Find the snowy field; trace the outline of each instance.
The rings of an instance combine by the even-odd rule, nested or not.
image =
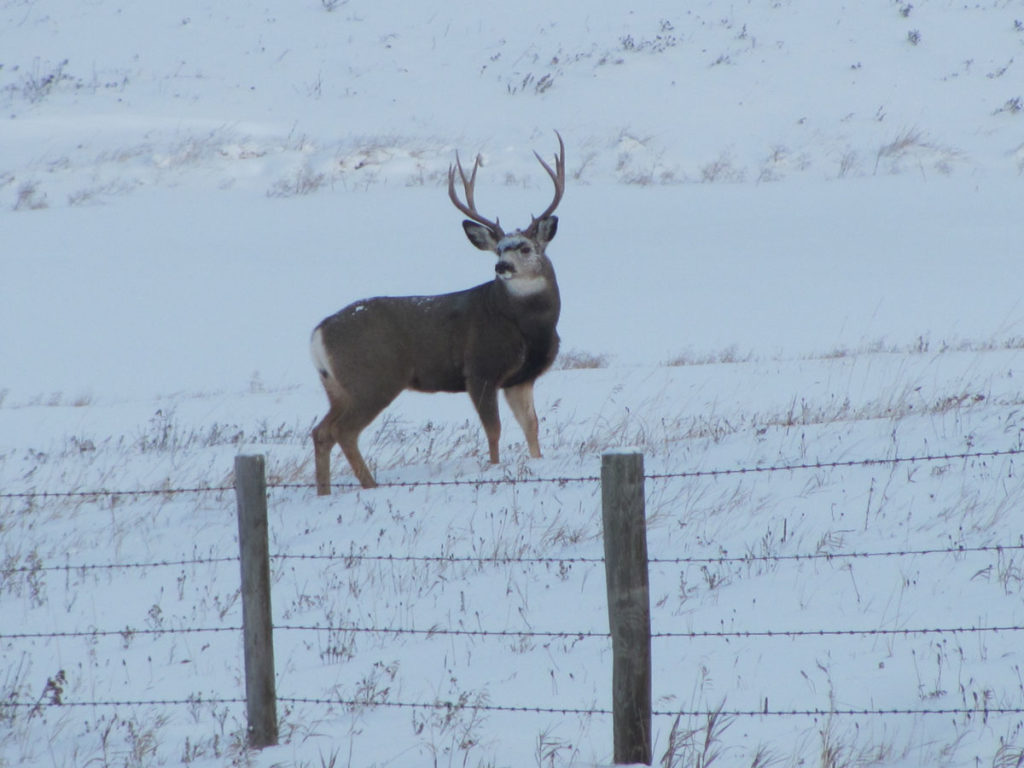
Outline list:
[[[654,763],[673,766],[1024,766],[1024,498],[1020,454],[1024,449],[1024,223],[1024,2],[873,2],[840,8],[796,2],[579,4],[373,3],[357,0],[141,3],[0,0],[0,766],[607,766],[612,763],[611,674],[598,482],[602,452],[633,445],[645,453],[654,642]],[[358,491],[340,454],[334,460],[335,495],[316,498],[308,431],[327,409],[306,345],[318,320],[360,297],[453,291],[490,279],[493,263],[467,243],[444,186],[454,154],[482,156],[477,202],[508,225],[523,225],[550,200],[550,183],[531,153],[553,154],[556,128],[566,140],[569,180],[550,254],[562,288],[562,358],[536,385],[544,459],[530,460],[512,415],[503,410],[502,464],[490,466],[482,430],[466,396],[404,394],[363,434],[362,447],[383,488]],[[280,746],[246,749],[233,465],[237,453],[267,455]]]

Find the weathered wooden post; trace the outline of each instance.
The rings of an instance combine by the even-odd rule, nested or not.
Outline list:
[[[235,483],[238,511],[244,651],[249,745],[257,749],[278,744],[278,733],[271,608],[265,460],[263,455],[241,456],[235,458]]]
[[[642,763],[650,765],[652,761],[651,642],[649,585],[646,534],[643,455],[637,450],[612,451],[603,455],[601,475],[605,557],[609,618],[613,650],[613,706],[614,760],[616,764]]]

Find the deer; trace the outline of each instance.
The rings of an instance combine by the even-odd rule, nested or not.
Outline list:
[[[500,389],[522,430],[532,459],[542,457],[538,439],[539,424],[534,402],[534,383],[555,361],[560,341],[556,329],[562,303],[554,270],[545,250],[557,232],[558,219],[554,214],[565,188],[565,146],[557,131],[559,149],[553,169],[535,150],[534,155],[555,185],[551,203],[524,228],[505,233],[497,217],[492,221],[478,213],[474,195],[476,176],[482,160],[478,153],[468,177],[456,152],[455,163],[448,167],[448,195],[457,210],[467,217],[461,224],[471,245],[497,255],[494,279],[474,287],[446,294],[421,296],[381,296],[354,302],[320,322],[311,333],[311,354],[329,403],[329,411],[312,431],[317,494],[331,494],[330,458],[334,445],[339,445],[361,487],[368,489],[378,486],[358,447],[359,434],[402,392],[408,389],[424,392],[467,392],[483,425],[491,464],[499,463],[500,422],[497,396]],[[465,201],[460,200],[455,188],[456,172],[461,179]]]

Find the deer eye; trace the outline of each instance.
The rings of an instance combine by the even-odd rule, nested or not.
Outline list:
[[[524,254],[530,253],[532,249],[530,244],[524,242],[519,248],[520,252]]]

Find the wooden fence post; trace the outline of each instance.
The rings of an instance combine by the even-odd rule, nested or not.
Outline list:
[[[244,651],[249,745],[255,749],[278,744],[278,733],[271,609],[265,459],[262,455],[240,456],[235,457],[235,483],[238,511]]]
[[[649,586],[645,512],[643,454],[637,450],[606,452],[602,458],[601,478],[605,557],[609,618],[613,649],[613,706],[614,760],[616,764],[642,763],[650,765],[652,761],[651,642]]]

